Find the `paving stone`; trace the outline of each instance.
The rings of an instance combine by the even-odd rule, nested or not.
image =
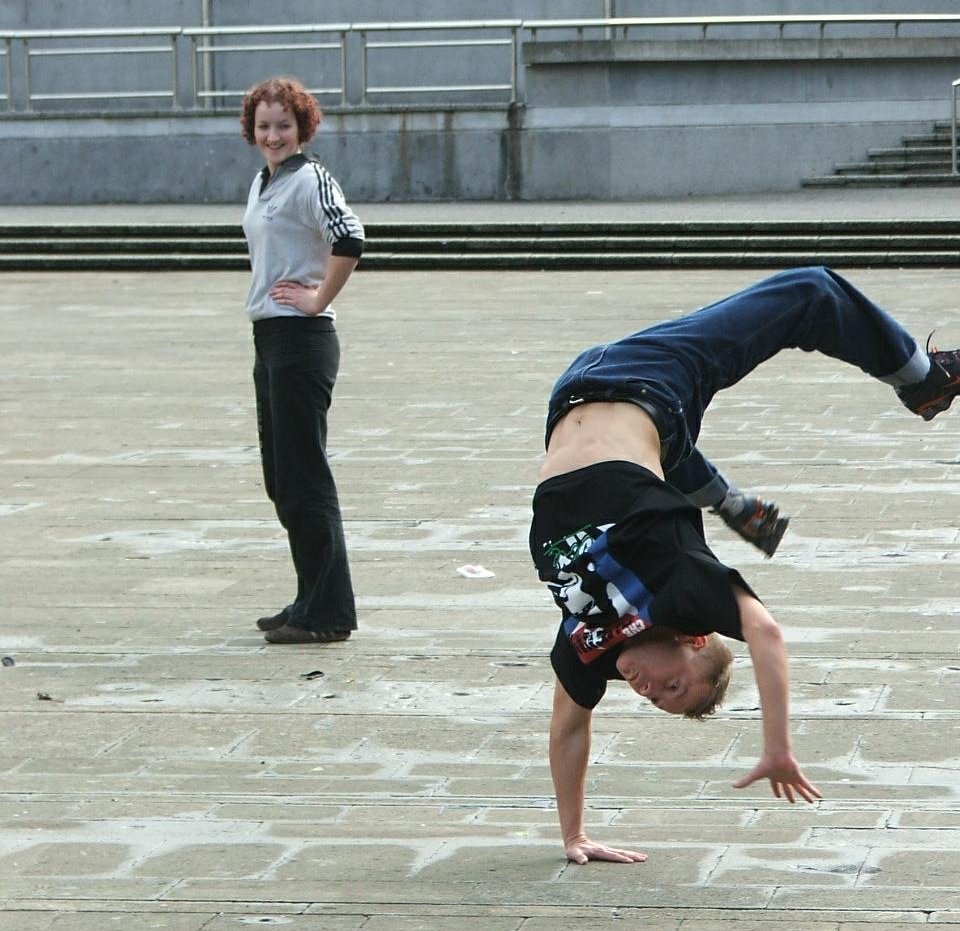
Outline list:
[[[5,874],[12,873],[30,876],[45,876],[56,875],[62,877],[95,875],[112,873],[129,859],[130,847],[119,844],[109,844],[73,843],[67,840],[59,843],[36,843],[18,852],[8,854],[0,858],[0,869]],[[49,826],[54,830],[63,829],[54,822]]]
[[[34,912],[23,911],[18,909],[4,909],[0,914],[0,931],[48,931],[58,917],[57,913],[44,911]]]
[[[212,877],[227,875],[234,876],[249,876],[262,873],[270,869],[286,851],[281,845],[235,842],[229,845],[211,844],[181,846],[174,852],[150,856],[136,864],[133,871],[136,875],[147,877],[153,876],[166,877],[181,875]]]
[[[219,915],[207,919],[207,923],[202,926],[203,931],[249,931],[253,928],[260,928],[268,930],[276,928],[280,931],[335,931],[361,931],[367,927],[368,917],[364,915],[332,915],[327,912],[317,915],[282,915],[273,917],[264,915]]]
[[[243,274],[86,274],[4,274],[0,459],[0,589],[5,593],[0,651],[17,662],[0,670],[0,721],[8,738],[0,763],[0,927],[28,931],[99,931],[105,927],[207,931],[275,926],[307,931],[446,931],[483,926],[495,931],[609,931],[632,924],[670,931],[764,931],[778,923],[799,931],[863,931],[960,922],[955,731],[960,725],[960,594],[957,572],[960,424],[955,411],[924,426],[893,405],[887,390],[825,358],[787,352],[715,402],[701,444],[740,484],[773,495],[793,520],[778,556],[766,561],[707,515],[707,532],[720,557],[742,569],[783,624],[792,659],[796,753],[826,798],[814,806],[779,803],[762,784],[738,793],[729,784],[754,763],[760,745],[757,695],[742,646],[726,711],[703,725],[669,720],[615,684],[595,717],[587,821],[598,838],[645,849],[647,864],[573,866],[562,857],[546,757],[555,612],[532,575],[525,539],[547,393],[559,370],[585,345],[709,301],[760,276],[739,270],[608,274],[358,273],[340,304],[344,356],[331,427],[331,453],[342,495],[361,618],[360,632],[346,644],[289,648],[267,646],[252,621],[290,600],[289,558],[259,476]],[[918,332],[941,325],[944,340],[960,338],[952,317],[960,271],[861,270],[850,276]],[[468,561],[491,568],[493,578],[467,581],[456,570]]]
[[[120,914],[84,912],[70,915],[60,914],[49,928],[53,931],[108,931],[115,928],[124,931],[205,931],[213,915],[207,914],[176,914],[166,913],[140,914],[125,912]]]
[[[448,916],[426,917],[374,916],[364,926],[364,931],[469,931],[478,927],[478,923],[482,922],[483,927],[492,931],[520,931],[529,925],[523,918],[498,917],[478,916]]]

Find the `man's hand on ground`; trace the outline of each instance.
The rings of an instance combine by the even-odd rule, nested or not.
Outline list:
[[[795,794],[811,803],[823,797],[818,789],[805,777],[793,755],[788,753],[773,755],[764,755],[751,772],[731,785],[735,788],[744,788],[755,782],[765,778],[769,780],[774,795],[778,798],[786,797],[791,804],[796,801]]]
[[[593,842],[582,834],[565,843],[565,850],[568,860],[581,865],[591,860],[596,860],[625,863],[639,863],[647,860],[647,855],[640,852],[615,848]]]

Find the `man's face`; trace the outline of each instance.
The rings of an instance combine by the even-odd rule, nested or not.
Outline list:
[[[649,631],[620,653],[616,663],[617,669],[634,691],[668,713],[682,714],[691,708],[698,707],[709,697],[712,687],[702,672],[697,654],[706,641],[701,637],[687,637],[680,635],[647,639]]]

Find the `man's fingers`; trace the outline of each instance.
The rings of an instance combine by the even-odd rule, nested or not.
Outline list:
[[[773,778],[770,774],[759,770],[754,770],[731,784],[734,789],[741,789],[747,787],[762,778],[768,778],[773,794],[778,798],[786,798],[791,804],[795,803],[798,795],[810,803],[822,798],[820,791],[801,774],[791,781]]]
[[[807,782],[797,787],[797,790],[807,802],[812,803],[823,796],[813,784]]]
[[[615,856],[618,862],[645,862],[647,859],[647,855],[643,853],[635,851],[616,848],[603,848],[607,853]]]
[[[589,860],[625,863],[635,862],[639,863],[647,861],[647,855],[640,852],[600,846],[592,846],[573,850],[567,852],[567,859],[579,865],[586,864]]]
[[[732,783],[732,787],[738,789],[745,788],[755,782],[758,777],[751,773]]]

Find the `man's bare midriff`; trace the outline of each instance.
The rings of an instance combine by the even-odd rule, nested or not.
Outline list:
[[[662,478],[663,474],[660,462],[660,439],[653,419],[642,409],[631,402],[587,402],[574,407],[557,423],[551,435],[539,479],[545,479],[604,461],[630,461],[643,466]]]

